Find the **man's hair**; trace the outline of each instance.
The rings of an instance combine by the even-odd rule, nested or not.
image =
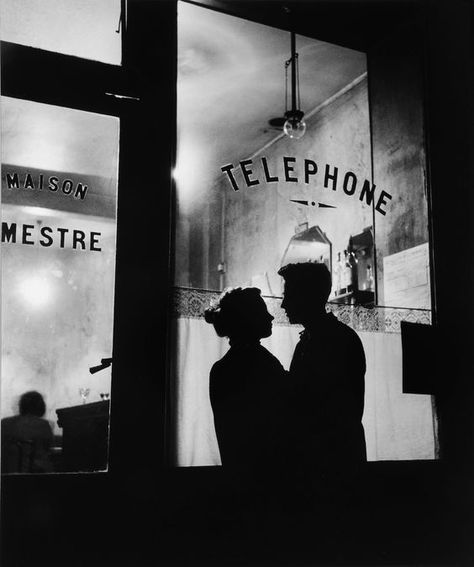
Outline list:
[[[23,394],[20,398],[19,405],[19,409],[20,415],[31,415],[41,417],[45,414],[46,406],[43,397],[39,392],[35,391],[30,391]]]
[[[292,285],[294,288],[298,288],[303,295],[310,294],[313,299],[319,302],[326,302],[330,294],[332,285],[331,275],[325,263],[308,262],[304,263],[294,263],[283,266],[277,273],[283,277],[285,281]]]

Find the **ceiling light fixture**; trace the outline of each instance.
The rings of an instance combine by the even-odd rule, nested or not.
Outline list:
[[[283,128],[285,135],[292,139],[299,139],[303,137],[306,131],[306,124],[303,119],[304,113],[300,108],[300,98],[299,75],[298,54],[296,51],[296,39],[295,34],[292,30],[291,35],[291,58],[285,62],[285,122]],[[288,108],[288,67],[291,66],[291,109]]]

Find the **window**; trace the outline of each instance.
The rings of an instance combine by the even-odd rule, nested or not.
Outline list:
[[[119,68],[9,43],[2,61],[2,253],[2,432],[2,472],[18,473],[101,471],[107,469],[113,340],[120,122],[114,99],[104,95],[103,86],[109,84],[113,93],[118,81]],[[2,37],[48,49],[54,47],[36,42],[32,36],[12,36],[8,23],[21,16],[27,4],[35,6],[21,31],[40,30],[36,16],[46,17],[52,3],[25,3],[14,8],[7,3]],[[19,404],[22,394],[32,391],[40,393],[47,408],[42,420],[19,439]],[[61,80],[51,91],[30,78],[40,72],[46,84],[59,73]],[[18,58],[22,58],[21,73],[31,79],[24,84],[18,72]],[[87,97],[77,90],[78,83],[88,84]],[[103,82],[100,86],[89,78],[99,71]],[[73,74],[77,83],[70,83],[66,73]],[[61,18],[45,18],[56,26]],[[111,56],[102,53],[99,58],[112,60]],[[78,50],[75,55],[88,56]]]
[[[427,202],[423,176],[424,166],[423,132],[420,91],[407,99],[403,93],[412,78],[411,60],[400,74],[399,90],[390,99],[382,86],[382,71],[378,69],[371,87],[370,105],[366,53],[296,35],[302,108],[308,128],[302,140],[291,140],[281,133],[285,103],[285,63],[290,56],[290,33],[181,2],[178,15],[178,146],[175,176],[177,192],[175,275],[175,371],[176,464],[181,465],[220,464],[209,398],[209,370],[227,349],[225,339],[219,339],[202,318],[204,309],[225,287],[250,286],[259,288],[275,318],[272,336],[263,342],[287,369],[301,328],[290,326],[280,306],[283,285],[277,269],[288,263],[306,261],[325,262],[333,276],[329,308],[337,317],[357,331],[363,343],[367,361],[364,423],[369,460],[431,459],[435,457],[435,419],[430,396],[403,393],[400,320],[412,320],[427,324],[431,322],[431,302]],[[406,147],[400,140],[411,140]]]
[[[0,29],[2,40],[27,46],[116,65],[121,64],[121,0],[103,0],[99,2],[92,0],[4,0],[1,7],[1,25]]]

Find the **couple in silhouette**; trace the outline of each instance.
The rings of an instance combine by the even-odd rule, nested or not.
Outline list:
[[[284,465],[307,471],[337,471],[366,461],[366,449],[362,418],[364,403],[364,378],[366,367],[364,351],[358,335],[325,309],[331,289],[331,274],[324,263],[301,263],[284,266],[278,273],[284,278],[284,295],[282,305],[291,324],[300,324],[304,328],[294,352],[289,371],[285,371],[278,359],[260,344],[260,340],[272,334],[272,319],[258,288],[237,288],[224,291],[216,305],[205,311],[206,322],[213,323],[218,336],[229,338],[230,348],[222,358],[213,365],[210,375],[210,397],[223,468],[253,470]]]

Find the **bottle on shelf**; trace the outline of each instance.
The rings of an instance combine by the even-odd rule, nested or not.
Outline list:
[[[367,269],[366,286],[367,291],[374,291],[374,280],[373,273],[371,265],[367,265]]]
[[[349,253],[345,248],[344,253],[343,270],[343,280],[342,287],[345,288],[346,293],[351,291],[352,285],[352,269],[349,258]]]
[[[349,262],[351,273],[351,291],[355,292],[358,291],[358,260],[355,252],[351,251],[349,254]]]
[[[342,281],[342,267],[341,252],[338,252],[338,257],[336,265],[336,295],[338,295],[341,293]]]

